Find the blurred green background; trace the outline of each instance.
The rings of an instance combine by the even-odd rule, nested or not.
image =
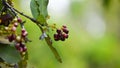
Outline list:
[[[21,17],[28,22],[25,26],[27,30],[29,33],[29,37],[32,41],[31,43],[27,43],[27,45],[29,53],[28,68],[120,68],[120,41],[119,43],[120,37],[120,0],[50,0],[48,8],[48,13],[49,11],[50,18],[48,21],[48,23],[56,23],[58,27],[62,26],[64,23],[68,27],[70,32],[69,35],[69,39],[68,39],[64,42],[59,41],[59,42],[52,41],[54,42],[53,46],[56,47],[62,58],[63,62],[64,63],[58,63],[51,51],[47,45],[45,41],[43,41],[39,40],[39,35],[40,37],[41,33],[38,27],[29,20],[25,18],[22,15]],[[14,6],[19,10],[30,16],[33,16],[31,15],[30,6],[30,0],[14,0]]]

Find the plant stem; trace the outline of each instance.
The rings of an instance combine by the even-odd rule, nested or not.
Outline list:
[[[22,12],[18,11],[17,9],[13,8],[16,12],[25,17],[29,19],[33,22],[37,24],[40,23],[38,21],[33,18],[31,18],[31,17],[26,15]]]
[[[31,17],[27,15],[22,12],[19,11],[11,6],[6,2],[4,4],[9,8],[10,8],[12,12],[16,15],[18,15],[15,13],[17,12],[18,13],[23,16],[29,19],[33,22],[37,24],[40,28],[41,30],[42,26],[39,21],[38,21]],[[16,12],[15,12],[15,11],[16,11]]]
[[[42,28],[42,24],[40,24],[40,22],[36,20],[35,19],[30,17],[30,16],[27,15],[22,12],[21,12],[14,8],[6,2],[7,1],[2,0],[4,5],[8,8],[17,16],[16,12],[25,17],[29,19],[33,22],[39,27],[42,32],[43,33],[44,33],[44,29]],[[62,63],[61,57],[60,56],[56,49],[52,46],[51,38],[50,38],[48,34],[48,37],[45,38],[45,40],[49,47],[53,53],[56,59],[61,63]]]

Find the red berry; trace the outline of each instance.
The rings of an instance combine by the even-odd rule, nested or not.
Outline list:
[[[22,19],[21,18],[17,18],[17,20],[20,24],[22,21]]]

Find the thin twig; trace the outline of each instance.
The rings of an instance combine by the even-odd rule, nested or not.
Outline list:
[[[9,9],[10,7],[11,11],[15,13],[16,16],[16,14],[15,11],[21,15],[29,19],[33,22],[37,24],[37,26],[38,24],[41,30],[42,26],[39,21],[38,21],[31,17],[27,15],[22,12],[21,12],[16,9],[12,7],[6,2],[4,3]]]
[[[39,22],[33,18],[31,18],[31,17],[26,15],[22,12],[18,11],[17,9],[13,8],[16,12],[25,17],[29,19],[33,22],[37,24],[39,23],[41,22]]]

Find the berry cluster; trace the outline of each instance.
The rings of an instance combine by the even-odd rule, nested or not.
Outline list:
[[[25,45],[26,44],[22,42],[19,42],[15,43],[15,46],[18,51],[22,52],[26,52],[27,48]]]
[[[27,49],[24,42],[26,41],[26,37],[28,34],[24,27],[21,29],[21,35],[17,35],[16,32],[16,28],[17,30],[18,25],[22,23],[22,20],[19,18],[16,19],[18,20],[14,20],[14,22],[11,28],[11,33],[8,37],[9,42],[15,42],[15,46],[17,50],[21,52],[25,52]]]
[[[62,28],[61,29],[57,29],[56,32],[58,33],[54,34],[54,40],[57,41],[62,40],[60,41],[65,41],[66,38],[67,40],[69,31],[66,26],[62,26]]]
[[[7,26],[11,23],[9,22],[13,20],[13,16],[9,14],[4,14],[0,15],[0,25],[1,25]]]

